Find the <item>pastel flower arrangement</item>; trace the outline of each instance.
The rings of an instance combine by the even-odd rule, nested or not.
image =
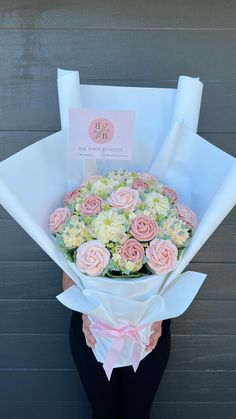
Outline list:
[[[64,207],[58,208],[51,214],[49,222],[49,229],[69,260],[74,263],[81,272],[91,276],[127,277],[132,278],[154,273],[160,275],[168,273],[175,269],[182,252],[187,246],[197,222],[195,213],[184,204],[179,204],[177,193],[170,187],[161,183],[155,176],[148,173],[119,170],[109,172],[107,176],[95,175],[89,177],[76,189],[67,193],[64,198]]]

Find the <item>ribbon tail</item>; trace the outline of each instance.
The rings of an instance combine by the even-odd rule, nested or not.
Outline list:
[[[110,347],[107,355],[105,360],[103,364],[103,367],[107,376],[107,377],[110,382],[110,379],[114,366],[116,363],[122,350],[124,343],[124,338],[115,338],[112,343]]]
[[[142,347],[140,343],[135,342],[134,344],[132,358],[132,364],[134,371],[135,373],[137,369],[141,360],[141,357]]]

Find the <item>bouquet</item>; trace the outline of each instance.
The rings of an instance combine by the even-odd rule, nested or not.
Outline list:
[[[154,321],[180,316],[188,308],[206,278],[206,274],[190,271],[183,272],[189,263],[234,206],[236,202],[236,167],[235,158],[214,146],[196,133],[201,102],[202,84],[198,78],[179,76],[177,89],[92,85],[80,85],[79,72],[58,70],[58,91],[62,130],[47,137],[14,154],[0,163],[0,203],[58,266],[72,278],[75,284],[55,297],[66,307],[89,315],[97,342],[94,354],[98,361],[102,362],[109,378],[113,367],[133,365],[136,370],[139,362],[147,354],[142,345],[149,337],[149,325]],[[69,156],[68,145],[69,109],[82,107],[86,108],[105,109],[133,109],[137,115],[133,156],[133,160],[123,161],[76,160]],[[117,190],[123,187],[138,191],[140,202],[134,210],[113,209]],[[115,180],[115,175],[135,172],[139,177],[127,185],[124,179],[109,191],[99,179],[89,177],[89,182],[82,180],[91,175],[113,172],[111,183]],[[112,240],[107,241],[106,233],[98,225],[103,212],[106,216],[109,212],[125,220],[118,234],[116,224],[110,224],[118,235],[120,242],[116,242],[117,236],[112,233]],[[156,237],[140,240],[143,223],[136,225],[140,217],[150,217],[157,227]],[[88,258],[81,252],[95,240],[102,246],[107,257],[101,263],[100,249],[96,253],[99,263],[91,264],[95,257],[87,251]],[[168,252],[164,251],[152,252],[152,244],[169,241],[178,251]],[[91,215],[82,212],[97,206],[101,202],[101,211]],[[143,172],[151,173],[163,182],[152,183]],[[169,205],[168,214],[163,213],[159,200]],[[137,249],[132,246],[123,247],[128,240],[136,240]],[[105,196],[98,190],[90,189],[96,185],[104,186]],[[140,188],[141,181],[147,184],[148,188]],[[99,269],[87,269],[88,259],[91,266]],[[160,266],[170,269],[170,271],[160,270]],[[138,190],[134,187],[136,180],[139,184]],[[159,194],[156,202],[152,194]],[[128,260],[128,255],[133,257],[138,260]],[[51,214],[50,230],[47,225]],[[93,202],[91,195],[99,197]],[[66,203],[62,209],[63,196]],[[154,215],[156,205],[160,208]],[[52,216],[53,210],[61,208]],[[210,161],[215,163],[209,168]],[[146,223],[146,232],[150,229]],[[120,166],[125,171],[119,172]]]
[[[157,274],[166,274],[173,270],[176,266],[183,250],[187,245],[192,234],[192,230],[196,225],[196,214],[185,205],[178,202],[178,195],[172,188],[163,184],[153,175],[146,173],[120,170],[109,172],[107,176],[95,175],[88,177],[86,181],[77,188],[65,195],[63,208],[57,208],[50,217],[49,229],[69,260],[74,263],[81,272],[91,276],[99,276],[135,278],[152,273]]]
[[[97,298],[98,305],[103,301],[103,309],[95,316],[90,316],[93,331],[97,338],[97,344],[94,352],[97,359],[103,363],[106,373],[109,379],[114,366],[121,366],[131,362],[135,370],[143,357],[148,354],[145,350],[150,334],[150,309],[155,301],[160,308],[162,302],[154,299],[167,274],[175,269],[196,225],[196,215],[190,208],[178,202],[178,195],[172,188],[161,183],[155,176],[148,173],[119,170],[109,172],[107,176],[95,175],[90,176],[76,189],[67,193],[64,198],[64,207],[57,208],[50,216],[49,227],[58,244],[63,250],[68,260],[76,266],[78,275],[93,301]],[[104,276],[112,278],[108,287],[107,281],[101,281]],[[143,288],[141,280],[137,287],[136,278],[144,277]],[[116,307],[122,307],[123,316],[117,312]],[[128,347],[133,349],[127,357]],[[95,278],[94,283],[92,278],[88,280],[87,275]],[[132,279],[127,289],[128,279]]]

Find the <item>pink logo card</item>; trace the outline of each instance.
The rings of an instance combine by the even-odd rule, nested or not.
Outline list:
[[[69,110],[69,137],[71,157],[74,158],[85,159],[132,160],[133,141],[135,122],[135,111],[98,109],[85,109],[73,108]]]

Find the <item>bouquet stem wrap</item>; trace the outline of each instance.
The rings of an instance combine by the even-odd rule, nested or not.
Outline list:
[[[144,346],[148,342],[143,342],[141,332],[146,326],[138,326],[129,324],[126,326],[119,328],[115,328],[103,322],[94,320],[96,319],[89,319],[92,320],[91,331],[96,338],[100,337],[107,338],[111,338],[112,340],[111,346],[109,348],[107,354],[103,363],[103,367],[109,380],[110,380],[111,375],[113,368],[117,363],[121,354],[123,348],[127,339],[131,340],[131,343],[133,347],[132,352],[131,361],[134,371],[136,371],[141,360],[141,356]]]
[[[91,277],[80,272],[79,276],[84,288],[82,291],[76,284],[57,296],[58,300],[71,309],[86,313],[91,321],[96,337],[96,345],[92,350],[98,362],[102,362],[108,378],[110,377],[113,368],[131,365],[136,369],[139,363],[149,353],[144,349],[148,343],[151,332],[151,326],[154,321],[162,320],[178,316],[183,313],[196,294],[207,275],[194,272],[186,272],[180,275],[176,284],[163,295],[159,291],[167,275],[148,275],[139,279],[132,280],[118,279],[112,279],[104,277]]]

